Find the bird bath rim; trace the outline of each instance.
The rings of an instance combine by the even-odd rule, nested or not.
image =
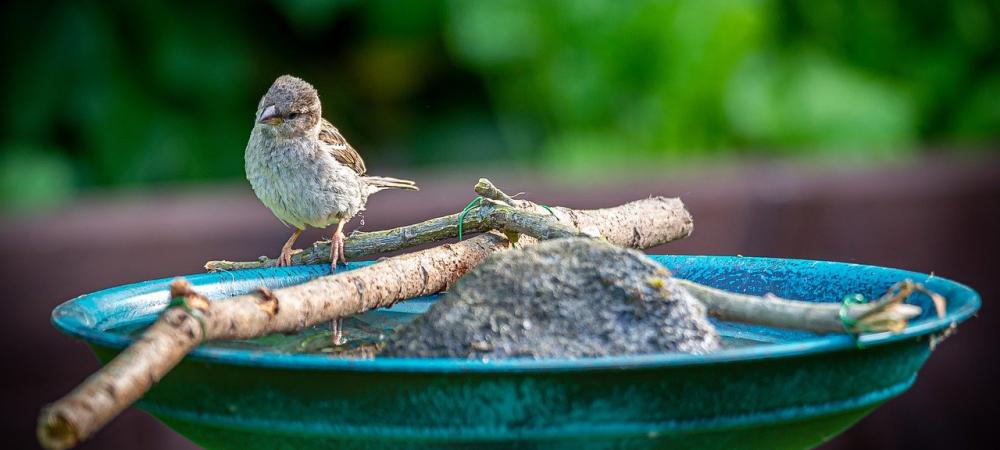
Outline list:
[[[509,372],[615,370],[730,363],[742,361],[783,358],[877,346],[927,335],[944,330],[971,317],[981,306],[980,297],[974,290],[960,283],[933,275],[885,267],[839,262],[759,257],[671,255],[649,255],[668,268],[678,264],[706,261],[723,266],[749,263],[821,266],[833,271],[844,270],[889,271],[894,278],[947,286],[951,291],[945,318],[929,317],[914,321],[900,333],[882,332],[862,335],[856,338],[846,334],[817,335],[796,341],[771,343],[725,349],[707,354],[663,353],[643,355],[572,358],[476,360],[448,358],[401,358],[379,357],[372,359],[345,358],[319,354],[288,354],[242,349],[199,347],[187,356],[192,359],[225,364],[303,370],[446,373],[465,372]],[[168,304],[167,291],[171,278],[163,278],[115,287],[80,296],[55,307],[51,317],[53,325],[62,332],[94,345],[122,349],[134,341],[100,326],[113,318],[113,312],[133,316],[113,323],[117,325],[154,314]],[[329,272],[328,264],[285,268],[252,269],[227,272],[194,274],[185,276],[197,289],[214,299],[244,292],[232,288],[222,296],[226,283],[245,282],[246,292],[268,281],[269,286],[298,284]],[[410,313],[436,298],[431,296],[401,302],[390,310]],[[137,311],[109,311],[113,304],[120,309],[125,298],[142,307]],[[348,270],[372,264],[367,261],[349,264]]]

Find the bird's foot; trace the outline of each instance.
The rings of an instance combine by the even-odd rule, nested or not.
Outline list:
[[[336,318],[331,323],[331,337],[333,345],[337,346],[342,345],[343,341],[342,324],[342,318]]]
[[[282,247],[281,252],[277,260],[276,265],[279,267],[286,267],[292,265],[292,255],[298,252],[292,249],[295,241],[301,234],[303,230],[297,228]]]
[[[331,263],[331,272],[335,272],[338,261],[345,265],[347,264],[344,253],[344,241],[345,237],[343,233],[339,231],[331,236],[331,255],[330,259]]]
[[[276,265],[279,267],[287,267],[292,265],[292,256],[297,252],[290,247],[283,247],[280,254],[277,259]]]

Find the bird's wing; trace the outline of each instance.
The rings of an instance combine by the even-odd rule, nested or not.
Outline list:
[[[320,140],[328,145],[337,161],[350,167],[360,175],[364,175],[366,171],[366,167],[364,161],[354,148],[350,145],[335,126],[324,118],[321,121],[321,127],[319,135]]]

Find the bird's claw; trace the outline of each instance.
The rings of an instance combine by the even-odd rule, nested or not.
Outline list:
[[[287,267],[292,265],[292,256],[295,252],[290,248],[283,248],[277,260],[276,265],[278,267]]]
[[[336,266],[339,261],[345,265],[347,264],[344,249],[344,242],[345,238],[342,232],[337,232],[331,238],[331,255],[330,259],[331,263],[331,272],[336,271]]]

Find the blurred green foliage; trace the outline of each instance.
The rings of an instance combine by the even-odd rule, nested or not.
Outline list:
[[[989,0],[911,1],[815,0],[637,1],[435,0],[192,2],[70,1],[6,2],[2,7],[4,107],[0,124],[0,204],[9,209],[58,202],[82,188],[242,177],[243,152],[257,100],[276,75],[294,73],[316,84],[324,101],[324,111],[376,167],[383,164],[424,166],[496,161],[563,169],[599,170],[605,167],[741,154],[829,154],[878,159],[930,147],[990,146],[1000,133],[1000,6]]]

